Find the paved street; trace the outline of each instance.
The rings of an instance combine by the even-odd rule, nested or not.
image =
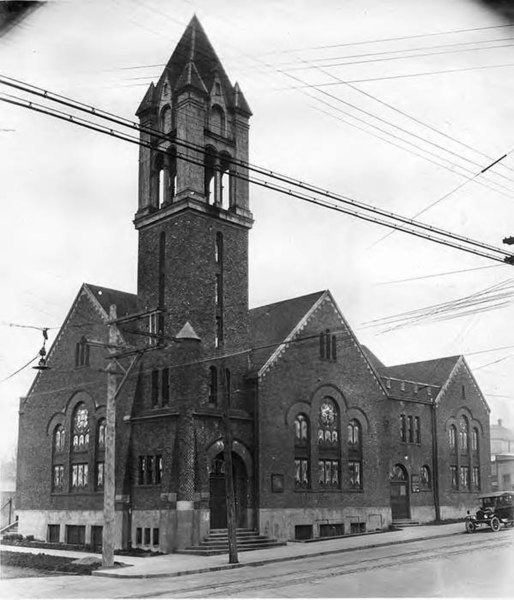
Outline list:
[[[447,597],[514,597],[514,581],[511,568],[514,549],[514,530],[505,530],[497,534],[485,530],[470,536],[465,534],[328,555],[257,566],[175,577],[162,577],[150,579],[124,579],[69,576],[3,580],[1,594],[5,598],[69,598],[246,597]]]

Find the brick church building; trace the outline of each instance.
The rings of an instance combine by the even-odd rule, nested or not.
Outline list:
[[[232,85],[196,17],[191,20],[156,85],[151,84],[137,112],[142,127],[139,166],[139,205],[133,222],[139,234],[138,282],[136,295],[83,283],[49,352],[47,370],[39,371],[26,397],[20,401],[17,500],[20,532],[45,540],[98,546],[102,538],[107,376],[109,329],[114,330],[119,371],[116,404],[116,547],[139,547],[171,552],[197,545],[213,529],[226,528],[223,410],[228,410],[238,525],[284,541],[385,529],[395,521],[425,522],[465,515],[479,491],[489,489],[489,408],[463,356],[387,367],[362,346],[328,290],[248,309],[248,235],[253,225],[247,177],[250,108],[238,84]],[[116,306],[116,327],[109,326],[111,306]]]

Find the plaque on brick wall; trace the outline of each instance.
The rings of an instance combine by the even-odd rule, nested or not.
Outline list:
[[[418,475],[412,475],[411,480],[411,489],[413,493],[416,493],[420,491],[420,476]]]
[[[284,490],[284,476],[281,474],[272,474],[271,477],[271,482],[272,492],[282,493]]]

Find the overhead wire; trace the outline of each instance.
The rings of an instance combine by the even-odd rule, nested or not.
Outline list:
[[[385,217],[389,219],[399,220],[403,223],[423,229],[439,235],[447,236],[478,247],[501,253],[503,262],[505,257],[514,256],[502,249],[455,234],[430,225],[424,224],[355,200],[346,196],[334,194],[315,186],[310,185],[282,174],[236,159],[230,159],[231,163],[266,176],[321,195]],[[138,131],[149,133],[160,138],[196,151],[202,156],[205,154],[205,148],[184,141],[176,137],[171,138],[159,131],[146,127],[141,127],[136,123],[95,108],[26,84],[21,86],[19,80],[7,81],[13,78],[0,77],[0,83],[31,92],[46,99],[54,101],[98,117],[129,127]],[[120,134],[111,128],[105,128],[101,125],[92,129],[141,145],[146,143],[127,134]],[[10,102],[31,109],[48,114],[50,109],[26,100],[13,96]],[[61,115],[57,118],[77,124],[80,118],[61,111],[55,111]],[[270,185],[256,179],[250,179],[234,171],[234,177],[247,179],[253,183],[270,187]],[[275,185],[276,190],[290,195],[290,191]],[[91,121],[82,125],[91,129]],[[191,157],[180,157],[191,162]],[[8,98],[3,97],[2,101],[7,102]],[[296,195],[301,199],[312,200]],[[354,210],[350,214],[356,216]],[[401,231],[409,231],[402,227]],[[432,235],[430,240],[435,241]]]

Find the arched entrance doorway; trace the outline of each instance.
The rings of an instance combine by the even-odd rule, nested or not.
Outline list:
[[[409,484],[408,474],[404,466],[400,464],[395,464],[391,472],[390,479],[390,499],[392,515],[392,520],[409,519],[410,517]]]
[[[223,529],[227,527],[226,493],[225,484],[225,463],[223,451],[212,460],[209,479],[210,487],[210,499],[209,503],[210,513],[210,529]],[[237,527],[247,527],[247,504],[248,488],[247,475],[245,465],[240,456],[232,451],[233,476],[236,514],[236,521]]]

